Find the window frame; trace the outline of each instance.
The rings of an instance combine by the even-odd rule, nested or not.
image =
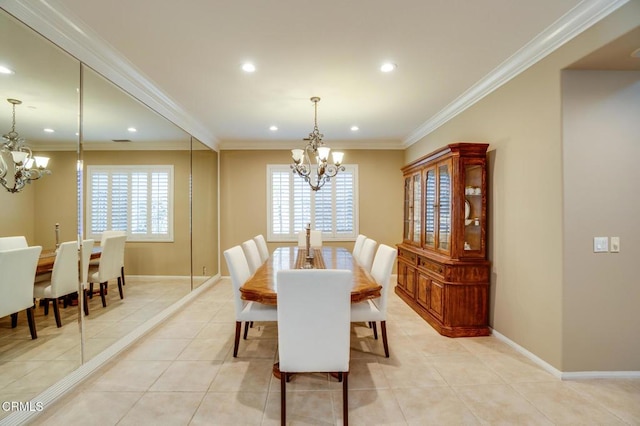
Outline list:
[[[268,164],[266,170],[267,214],[267,241],[272,242],[298,242],[298,232],[293,230],[295,226],[293,218],[294,214],[293,201],[289,202],[290,228],[290,233],[286,234],[274,234],[273,229],[273,209],[272,176],[274,172],[285,172],[292,176],[289,182],[290,194],[293,194],[294,179],[303,179],[293,173],[289,164]],[[353,227],[352,232],[348,234],[336,232],[336,216],[334,210],[331,218],[332,224],[332,233],[322,232],[323,241],[339,242],[346,241],[355,241],[359,233],[359,199],[358,164],[344,164],[345,172],[352,172],[353,180]],[[315,191],[311,191],[311,218],[312,228],[315,221]],[[335,185],[332,185],[332,204],[335,204],[336,190]],[[318,191],[326,190],[328,183]],[[333,177],[330,182],[334,182],[336,178]]]
[[[127,173],[129,177],[127,184],[128,197],[127,204],[127,226],[126,233],[128,242],[174,242],[174,227],[175,213],[174,194],[175,180],[174,165],[88,165],[86,172],[86,197],[85,206],[86,210],[85,227],[87,233],[86,238],[101,239],[102,232],[94,232],[91,225],[93,217],[92,205],[93,197],[93,175],[97,173],[107,173],[109,177],[109,188],[111,184],[111,175],[115,173]],[[153,234],[150,219],[151,213],[150,203],[151,191],[147,192],[147,201],[149,221],[146,234],[134,233],[131,230],[132,197],[131,196],[132,188],[131,173],[147,172],[147,185],[152,185],[151,173],[168,173],[167,204],[168,202],[167,233]],[[107,223],[106,230],[112,229],[111,218],[111,200],[112,192],[109,190],[108,203]]]

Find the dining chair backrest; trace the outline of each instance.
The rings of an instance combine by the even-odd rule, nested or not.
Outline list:
[[[244,241],[241,246],[248,264],[251,275],[262,265],[258,248],[254,240],[250,239],[251,240]]]
[[[78,256],[77,241],[69,241],[60,244],[55,259],[51,276],[51,291],[50,298],[57,298],[78,291],[79,274],[78,263]]]
[[[374,239],[367,238],[363,244],[362,250],[360,252],[358,259],[358,263],[366,270],[370,272],[375,253],[375,250],[377,243]]]
[[[377,305],[379,310],[384,313],[386,312],[388,297],[388,289],[390,286],[391,273],[397,256],[397,250],[385,244],[380,244],[376,252],[372,265],[371,274],[378,284],[382,286],[381,296],[373,301]]]
[[[104,246],[105,240],[108,238],[115,236],[121,236],[126,235],[126,231],[120,230],[106,230],[102,232],[101,237],[101,241],[100,243],[101,247]]]
[[[93,282],[106,282],[112,279],[120,277],[122,264],[121,261],[124,255],[124,250],[126,239],[126,235],[107,237],[103,245],[99,263],[97,279]]]
[[[240,288],[249,278],[251,274],[247,261],[241,246],[238,245],[224,251],[224,255],[226,260],[232,282],[234,297],[234,301],[236,313],[236,318],[242,311],[246,303],[240,298]]]
[[[88,272],[90,263],[90,259],[92,252],[94,244],[94,239],[87,239],[82,241],[81,252],[81,281],[84,286],[88,281]]]
[[[0,318],[31,307],[33,303],[34,280],[39,256],[42,250],[42,246],[31,246],[33,247],[20,248],[0,251],[0,291]]]
[[[362,249],[364,243],[367,237],[365,235],[359,234],[356,239],[352,253],[352,256],[357,259],[359,256]]]
[[[318,230],[310,230],[310,246],[316,248],[322,247],[323,243],[322,235],[322,231]],[[306,230],[301,230],[298,234],[298,247],[306,247]]]
[[[268,247],[265,239],[263,235],[259,234],[253,238],[256,243],[260,255],[261,263],[263,263],[268,259],[270,255]]]
[[[28,247],[27,239],[23,236],[11,236],[9,237],[0,237],[0,250],[7,250],[20,248],[24,248]]]
[[[352,272],[348,270],[316,269],[291,269],[277,271],[278,311],[278,346],[280,370],[284,372],[347,372],[349,368],[350,336],[350,310],[352,282]]]

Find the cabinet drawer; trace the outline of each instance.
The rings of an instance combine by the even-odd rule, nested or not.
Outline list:
[[[446,271],[446,266],[430,260],[424,257],[420,256],[417,258],[418,263],[418,267],[426,270],[436,274],[444,278]]]
[[[398,257],[410,264],[415,265],[416,263],[417,256],[416,254],[409,251],[404,250],[400,249],[398,255]]]

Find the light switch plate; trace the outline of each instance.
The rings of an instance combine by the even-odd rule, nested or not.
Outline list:
[[[609,248],[608,247],[608,237],[594,237],[594,253],[607,252],[608,252]]]
[[[620,250],[620,237],[611,237],[611,246],[610,251],[613,253],[618,253]]]

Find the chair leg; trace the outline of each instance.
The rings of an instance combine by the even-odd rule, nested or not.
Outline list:
[[[381,328],[382,337],[385,354],[385,355],[388,359],[389,356],[389,351],[387,338],[386,325],[386,320],[385,322],[384,320],[380,322]]]
[[[36,339],[37,338],[37,334],[35,321],[34,318],[33,309],[34,308],[30,307],[26,309],[27,318],[32,339]]]
[[[43,305],[44,309],[44,315],[47,316],[48,316],[49,310],[49,299],[42,299],[41,301],[40,299],[40,304]]]
[[[53,304],[54,314],[56,322],[57,328],[59,328],[62,326],[60,316],[59,306],[58,299],[54,299],[56,298],[50,300]]]
[[[240,321],[236,321],[235,337],[234,344],[234,348],[233,357],[237,357],[237,355],[239,343],[241,328],[241,323]]]
[[[103,282],[105,283],[100,283],[100,294],[102,302],[103,307],[106,307],[106,296],[105,298],[106,289],[108,282]]]
[[[83,307],[85,316],[88,316],[89,314],[89,308],[87,291],[85,288],[83,291]]]
[[[343,376],[343,381],[342,379],[343,387],[343,424],[344,426],[348,426],[348,377],[349,373],[344,371]]]
[[[89,298],[92,298],[93,296],[93,291],[94,291],[93,287],[93,283],[90,283],[89,288]]]
[[[119,291],[120,299],[123,299],[123,287],[122,289],[123,282],[121,278],[122,277],[118,277],[118,287]]]
[[[287,373],[281,372],[281,381],[280,379],[281,387],[281,425],[284,426],[286,425],[286,381]]]
[[[11,316],[11,326],[12,328],[16,328],[17,324],[17,319],[18,319],[17,315],[19,315],[16,313],[12,313]]]
[[[372,321],[372,326],[374,335],[374,339],[376,340],[378,339],[377,326],[375,320],[373,323]]]
[[[249,326],[249,322],[245,322],[245,324],[243,338],[245,341],[247,338],[248,330]]]
[[[121,272],[122,284],[123,286],[127,283],[125,283],[125,279],[124,266],[121,267]]]

